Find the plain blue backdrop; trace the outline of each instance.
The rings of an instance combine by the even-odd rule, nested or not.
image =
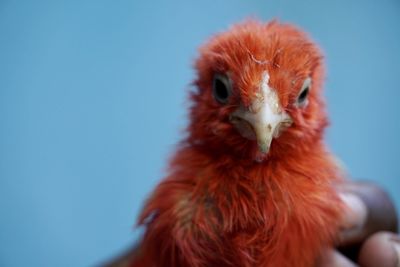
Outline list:
[[[327,62],[326,92],[332,124],[327,133],[327,141],[332,150],[342,159],[353,177],[372,179],[389,191],[399,207],[400,171],[399,152],[400,114],[400,2],[396,0],[368,1],[273,0],[257,1],[103,1],[0,1],[0,266],[92,266],[123,251],[139,236],[132,228],[144,199],[162,176],[167,156],[172,153],[186,123],[187,89],[193,77],[191,66],[198,47],[213,33],[224,30],[230,25],[249,16],[255,16],[264,20],[275,18],[298,24],[309,32],[325,51]]]

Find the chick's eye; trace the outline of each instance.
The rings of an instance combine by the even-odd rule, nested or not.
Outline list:
[[[307,99],[309,94],[311,83],[311,79],[309,78],[307,78],[304,82],[299,94],[296,100],[296,105],[299,107],[303,107],[308,103],[308,99]]]
[[[299,104],[304,102],[306,99],[308,95],[309,91],[309,87],[306,87],[300,94],[298,97],[298,100],[297,100]]]
[[[213,95],[216,100],[217,101],[222,104],[226,104],[228,101],[231,94],[231,84],[229,78],[225,75],[220,74],[216,74],[213,79]]]

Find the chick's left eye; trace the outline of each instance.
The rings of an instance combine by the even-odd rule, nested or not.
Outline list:
[[[299,104],[303,103],[306,99],[308,95],[309,91],[309,87],[306,87],[300,94],[298,97],[298,100],[297,100]]]
[[[221,103],[222,104],[226,104],[228,101],[231,94],[231,84],[229,78],[225,75],[220,74],[216,74],[213,79],[213,95],[217,102]]]
[[[298,95],[296,101],[296,105],[299,107],[303,107],[307,104],[308,100],[307,98],[310,90],[311,83],[311,79],[310,78],[306,78],[304,82],[299,94]]]

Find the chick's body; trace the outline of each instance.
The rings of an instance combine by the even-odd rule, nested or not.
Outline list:
[[[188,134],[170,163],[168,173],[149,198],[138,221],[147,227],[132,266],[175,266],[179,267],[232,266],[247,267],[251,266],[304,267],[312,266],[323,249],[332,245],[337,228],[341,203],[336,195],[332,183],[342,179],[323,143],[323,132],[327,122],[322,95],[323,67],[320,51],[303,32],[292,26],[275,22],[265,24],[254,21],[248,21],[232,27],[229,31],[215,36],[200,50],[200,56],[196,63],[197,77],[191,97],[192,102]]]

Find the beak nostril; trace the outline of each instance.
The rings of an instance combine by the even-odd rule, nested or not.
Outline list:
[[[259,112],[262,107],[263,101],[262,101],[258,99],[257,99],[252,102],[252,103],[248,108],[250,112],[254,114],[255,113]]]
[[[243,119],[238,116],[231,114],[229,117],[229,121],[233,123],[237,123],[243,120]]]

